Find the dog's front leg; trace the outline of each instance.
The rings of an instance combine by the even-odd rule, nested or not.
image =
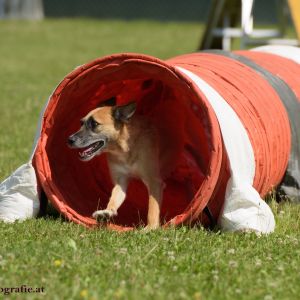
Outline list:
[[[124,201],[126,197],[126,193],[128,182],[127,178],[122,178],[118,180],[114,187],[109,201],[105,210],[98,210],[93,213],[93,218],[94,218],[98,221],[105,221],[117,215],[117,211]]]
[[[148,213],[146,230],[150,230],[159,228],[160,224],[160,209],[162,196],[162,192],[163,190],[161,182],[149,182],[151,183],[147,184],[149,196]]]

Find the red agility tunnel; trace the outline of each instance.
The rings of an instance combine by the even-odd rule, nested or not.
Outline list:
[[[163,197],[161,220],[163,226],[201,222],[204,226],[209,226],[216,222],[223,213],[224,199],[230,194],[227,182],[239,180],[239,164],[234,161],[243,152],[244,146],[240,146],[238,140],[232,141],[235,150],[229,150],[231,135],[226,128],[226,108],[238,122],[238,128],[242,123],[241,131],[251,146],[249,160],[253,159],[253,165],[247,161],[241,161],[241,178],[246,173],[253,177],[248,183],[263,197],[274,187],[282,182],[289,163],[291,148],[291,125],[288,111],[278,90],[278,85],[270,84],[268,77],[263,75],[254,68],[234,57],[221,53],[197,53],[177,57],[164,61],[148,56],[136,54],[119,54],[98,59],[79,67],[65,77],[50,97],[43,116],[40,133],[33,159],[33,163],[40,187],[54,206],[71,221],[93,227],[97,223],[91,216],[96,209],[105,209],[113,186],[111,180],[106,160],[105,153],[88,162],[81,162],[78,158],[78,151],[67,147],[68,136],[80,128],[79,120],[103,101],[112,97],[116,97],[118,105],[127,103],[133,100],[137,102],[137,114],[150,118],[157,127],[161,135],[167,137],[174,152],[171,162],[172,170],[168,177],[164,179],[166,186]],[[126,200],[118,211],[118,215],[109,226],[121,230],[129,229],[147,223],[148,197],[146,188],[139,180],[133,179],[129,184]],[[284,60],[293,65],[293,70],[300,75],[300,66],[291,60],[277,56],[279,60]],[[211,90],[215,91],[223,102],[218,104],[208,95]],[[299,87],[286,71],[281,73],[283,77],[287,76],[286,83]],[[199,83],[205,81],[209,90],[204,92]],[[275,64],[270,70],[271,77],[278,73]],[[223,117],[215,111],[222,107],[226,107]],[[298,90],[289,89],[288,93],[299,96]],[[273,62],[275,55],[270,55]]]

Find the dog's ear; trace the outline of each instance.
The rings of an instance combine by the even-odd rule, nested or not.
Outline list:
[[[112,109],[112,115],[115,120],[118,121],[126,123],[129,122],[130,119],[134,114],[136,110],[136,102],[131,102],[127,104],[122,106],[117,106]]]
[[[108,99],[101,102],[98,106],[99,107],[109,106],[112,107],[116,105],[116,97],[112,97]]]

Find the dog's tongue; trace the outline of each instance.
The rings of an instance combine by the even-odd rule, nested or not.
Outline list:
[[[79,153],[80,158],[83,159],[87,158],[91,156],[98,150],[103,146],[104,142],[100,141],[99,142],[95,142],[95,143],[89,146],[84,151],[80,152]]]
[[[93,152],[94,146],[93,146],[91,147],[90,147],[85,150],[81,152],[79,152],[79,156],[82,158],[84,158],[90,156]]]

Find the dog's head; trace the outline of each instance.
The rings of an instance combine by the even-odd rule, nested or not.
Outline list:
[[[112,98],[101,103],[101,106],[88,113],[81,121],[81,129],[68,137],[68,145],[72,148],[76,148],[83,149],[83,151],[79,153],[79,158],[83,161],[88,161],[97,155],[101,154],[104,150],[109,151],[110,147],[115,144],[119,137],[124,125],[129,122],[136,109],[136,103],[132,102],[126,105],[120,106],[116,106],[116,98]]]

